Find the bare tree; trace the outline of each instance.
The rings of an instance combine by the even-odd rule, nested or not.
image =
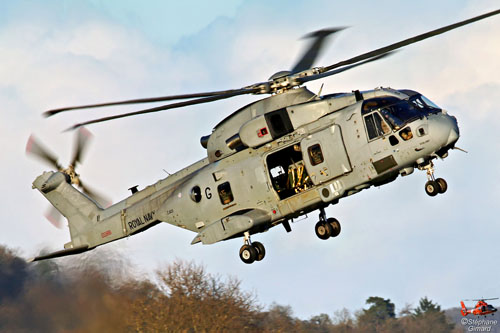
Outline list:
[[[215,276],[206,272],[203,266],[197,265],[191,262],[176,261],[162,269],[157,271],[159,289],[145,295],[134,302],[134,311],[133,326],[138,331],[191,332],[210,332],[252,330],[257,326],[256,320],[259,309],[253,294],[244,292],[240,289],[241,282],[234,278],[223,279],[219,276]]]

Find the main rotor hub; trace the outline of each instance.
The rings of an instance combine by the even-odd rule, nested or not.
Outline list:
[[[271,81],[277,80],[277,79],[288,76],[292,74],[292,72],[287,70],[282,70],[284,71],[280,71],[272,75],[268,80]]]

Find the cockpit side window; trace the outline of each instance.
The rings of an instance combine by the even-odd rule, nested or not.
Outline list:
[[[368,134],[368,137],[370,140],[375,138],[378,136],[376,127],[375,122],[373,116],[373,114],[372,114],[365,117],[365,122]]]
[[[387,123],[382,118],[378,112],[374,112],[364,117],[367,130],[369,140],[371,140],[390,133],[391,129]]]

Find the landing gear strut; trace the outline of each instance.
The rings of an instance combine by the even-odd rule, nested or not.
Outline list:
[[[255,261],[261,261],[265,256],[265,249],[263,244],[259,242],[251,242],[249,233],[248,231],[244,233],[244,245],[240,249],[239,254],[240,258],[244,263],[249,264],[253,263]]]
[[[435,179],[434,174],[434,166],[431,160],[428,164],[422,167],[418,167],[421,169],[426,170],[428,180],[425,185],[425,189],[426,193],[430,196],[435,196],[438,194],[445,193],[448,187],[447,183],[443,178],[439,178]]]
[[[337,219],[333,218],[327,218],[325,213],[324,208],[320,208],[319,221],[315,226],[315,231],[317,236],[321,239],[325,240],[331,237],[335,237],[339,235],[341,230],[341,226]]]

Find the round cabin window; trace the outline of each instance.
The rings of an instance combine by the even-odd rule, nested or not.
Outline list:
[[[191,191],[190,196],[193,201],[197,203],[201,201],[202,196],[201,194],[201,190],[199,186],[194,186]]]

